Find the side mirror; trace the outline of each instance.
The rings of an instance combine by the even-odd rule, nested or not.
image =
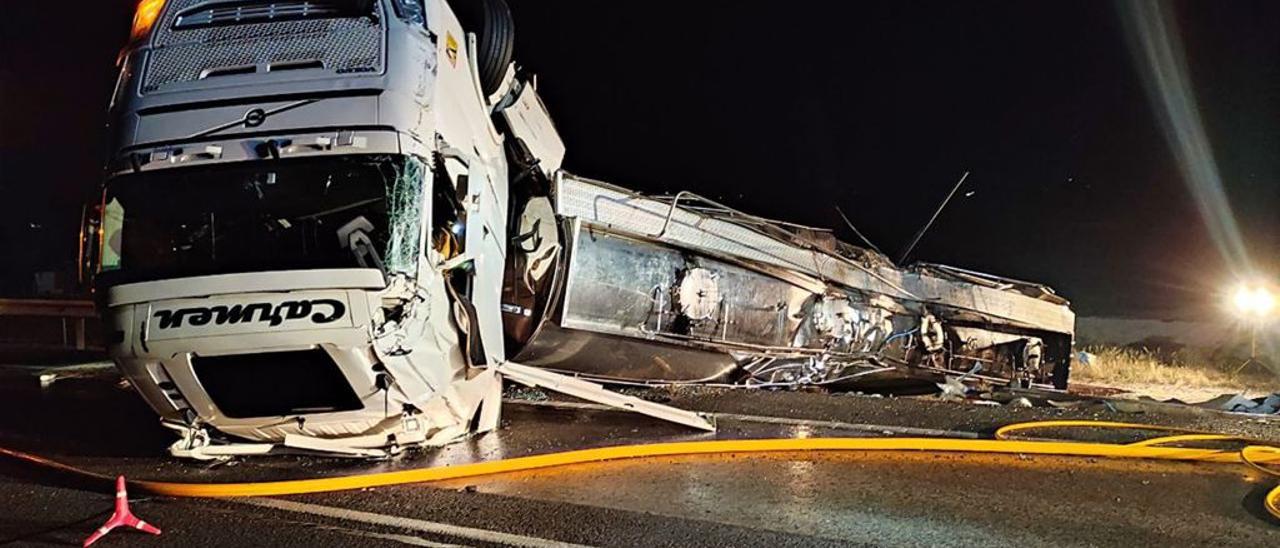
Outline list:
[[[86,288],[92,281],[93,277],[97,272],[100,264],[102,244],[102,207],[99,203],[83,206],[79,233],[77,270],[79,287]]]

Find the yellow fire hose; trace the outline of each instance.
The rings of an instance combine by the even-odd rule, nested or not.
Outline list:
[[[1043,421],[1008,425],[997,430],[993,439],[911,438],[826,438],[721,440],[630,445],[569,451],[477,463],[339,477],[253,483],[190,483],[147,481],[132,481],[133,487],[158,495],[181,497],[229,497],[274,496],[326,492],[466,478],[613,460],[712,454],[824,451],[911,451],[1034,455],[1234,463],[1244,463],[1269,476],[1280,476],[1280,446],[1248,438],[1151,425],[1094,421]],[[1038,430],[1069,428],[1115,429],[1166,432],[1171,435],[1125,444],[1065,441],[1012,439],[1009,434]],[[109,480],[106,476],[26,453],[0,448],[0,455],[82,477]],[[1226,442],[1251,444],[1239,449],[1219,449],[1168,445],[1187,442]],[[1280,520],[1280,486],[1276,486],[1264,499],[1266,510]]]

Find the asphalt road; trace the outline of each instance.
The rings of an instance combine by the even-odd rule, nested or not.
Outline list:
[[[928,546],[1273,546],[1280,541],[1280,524],[1260,514],[1259,499],[1267,484],[1238,467],[1098,462],[1056,458],[986,458],[922,455],[795,455],[763,457],[679,458],[597,464],[492,477],[483,480],[393,487],[353,492],[231,501],[168,499],[138,499],[134,511],[166,532],[155,539],[128,530],[111,535],[101,546],[190,546],[513,545],[542,546],[563,543],[603,546],[819,546],[823,545]],[[0,478],[0,545],[74,545],[104,519],[111,496],[51,485],[7,471]]]
[[[370,546],[511,545],[540,546],[564,543],[600,546],[816,546],[827,545],[924,546],[1118,546],[1151,545],[1280,546],[1280,523],[1262,513],[1260,497],[1275,483],[1242,466],[1038,457],[885,453],[863,454],[810,453],[764,456],[685,457],[591,464],[458,481],[313,495],[227,501],[164,499],[137,500],[135,512],[166,531],[158,538],[127,531],[108,536],[100,546]],[[0,377],[0,445],[37,451],[102,472],[211,481],[311,476],[478,460],[588,446],[691,438],[699,435],[622,413],[511,405],[500,431],[450,449],[392,463],[371,464],[298,457],[271,457],[211,468],[166,459],[161,452],[168,439],[132,394],[101,379],[67,381],[44,392],[24,380]],[[724,414],[781,417],[789,420],[726,419],[722,437],[885,435],[870,424],[954,430],[959,435],[979,435],[1004,422],[1103,413],[1089,410],[987,408],[917,399],[888,399],[814,394],[700,391],[649,395]],[[112,497],[86,484],[9,462],[0,467],[0,545],[35,546],[76,545],[104,519]],[[1280,436],[1274,423],[1250,422],[1231,417],[1147,412],[1102,418],[1176,424],[1222,421],[1251,432]]]

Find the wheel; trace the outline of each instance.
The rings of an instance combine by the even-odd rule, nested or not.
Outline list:
[[[514,22],[508,4],[503,0],[454,0],[451,4],[466,32],[474,33],[477,37],[476,61],[482,90],[485,95],[490,95],[498,89],[513,58],[514,42]]]

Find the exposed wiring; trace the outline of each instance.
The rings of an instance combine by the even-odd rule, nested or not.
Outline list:
[[[882,346],[887,346],[896,339],[910,336],[918,332],[920,328],[915,328],[908,331],[892,335],[885,340]]]
[[[835,209],[847,226],[853,233],[873,250],[882,255],[885,255],[880,249],[858,230],[848,217],[839,206],[835,206]]]

